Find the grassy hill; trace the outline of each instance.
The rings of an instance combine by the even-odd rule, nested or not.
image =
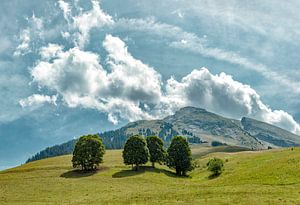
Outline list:
[[[81,174],[73,170],[71,166],[71,156],[67,155],[33,162],[11,169],[0,172],[0,204],[300,204],[300,148],[293,149],[289,148],[265,151],[230,153],[232,151],[240,151],[233,147],[219,147],[213,148],[194,146],[192,151],[199,167],[190,173],[190,177],[176,177],[171,170],[164,166],[159,166],[155,169],[144,167],[140,172],[134,172],[122,163],[121,150],[108,150],[105,156],[105,161],[97,173]],[[210,179],[210,175],[205,166],[209,158],[215,156],[226,160],[224,173],[217,178]]]

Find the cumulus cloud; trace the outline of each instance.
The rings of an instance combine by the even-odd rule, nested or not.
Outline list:
[[[42,47],[40,50],[40,54],[42,58],[42,59],[47,60],[49,60],[54,57],[59,55],[62,51],[63,50],[63,46],[57,44],[53,44],[49,43],[48,46]]]
[[[257,72],[266,78],[278,83],[283,86],[287,88],[293,88],[293,92],[300,93],[300,82],[292,80],[287,76],[283,73],[279,73],[273,70],[262,64],[254,62],[236,53],[217,48],[212,48],[208,47],[196,38],[192,39],[187,39],[189,40],[184,39],[180,41],[175,41],[170,44],[171,47],[179,49],[188,50],[195,53],[203,56],[212,57],[218,60],[228,62],[232,64],[240,65],[247,69],[252,70]]]
[[[105,89],[107,80],[106,72],[99,63],[99,59],[98,55],[88,52],[82,51],[76,47],[66,51],[57,53],[53,62],[47,61],[41,61],[32,69],[31,73],[34,82],[38,82],[39,86],[46,87],[59,93],[63,95],[65,101],[69,106],[74,107],[81,103],[88,104],[88,106],[92,106],[93,102],[89,98],[97,97],[100,93],[101,89]]]
[[[59,46],[50,44],[41,51],[42,60],[30,71],[34,81],[41,87],[45,87],[52,91],[56,92],[61,96],[64,103],[70,107],[79,107],[95,109],[108,114],[108,120],[115,124],[121,119],[126,119],[132,121],[143,119],[151,119],[160,118],[173,113],[180,108],[186,106],[190,106],[201,107],[213,112],[232,118],[239,119],[244,116],[250,117],[270,123],[299,134],[300,130],[299,124],[295,121],[291,115],[281,110],[273,110],[263,103],[256,91],[249,86],[236,81],[229,75],[222,73],[218,75],[214,75],[205,68],[194,70],[179,81],[172,77],[163,85],[160,74],[151,67],[136,59],[129,53],[126,44],[119,38],[108,34],[103,42],[103,46],[107,52],[107,59],[105,62],[109,70],[104,69],[101,64],[99,56],[94,53],[81,50],[77,47],[64,51]],[[28,106],[34,97],[31,97],[19,103]],[[52,98],[44,97],[42,101],[55,102]]]
[[[43,104],[47,103],[51,104],[56,105],[57,97],[56,95],[50,96],[37,94],[33,94],[25,99],[21,99],[19,102],[19,104],[23,107],[38,107],[43,105]]]
[[[244,116],[251,117],[280,127],[291,131],[300,135],[300,125],[295,121],[291,115],[284,111],[280,110],[273,110],[262,102],[257,92],[248,85],[245,85],[237,81],[233,80],[232,76],[223,73],[216,75],[211,74],[208,69],[203,68],[198,70],[194,70],[189,74],[178,81],[171,77],[167,82],[166,88],[167,96],[173,103],[175,102],[180,107],[189,105],[192,106],[205,108],[213,112],[237,119],[239,119]]]
[[[132,57],[123,41],[117,37],[107,35],[103,43],[104,48],[108,51],[107,65],[110,67],[110,72],[104,69],[100,63],[100,59],[98,55],[94,53],[80,50],[77,46],[64,52],[60,46],[50,44],[46,47],[42,48],[40,53],[43,58],[31,71],[32,79],[41,87],[45,87],[60,94],[65,104],[70,107],[78,107],[91,108],[108,113],[109,120],[116,124],[119,118],[128,119],[132,121],[140,119],[153,119],[152,115],[142,110],[147,104],[152,105],[159,103],[161,96],[161,76],[151,67]]]
[[[127,98],[132,101],[140,101],[146,103],[156,103],[160,101],[161,95],[161,78],[160,74],[156,72],[153,68],[132,57],[133,56],[129,53],[125,44],[122,40],[117,37],[114,37],[110,35],[107,35],[103,43],[104,47],[108,53],[108,63],[112,71],[108,76],[110,84],[109,88],[113,90],[114,95],[121,96]]]
[[[206,37],[200,37],[193,33],[184,31],[183,29],[177,26],[159,22],[153,18],[141,19],[130,19],[122,18],[117,20],[114,25],[116,30],[131,30],[149,33],[169,40],[168,46],[178,49],[195,53],[204,56],[213,58],[217,60],[227,62],[235,65],[239,65],[248,70],[254,71],[258,73],[267,79],[277,83],[281,85],[295,93],[300,93],[300,83],[294,80],[289,77],[284,73],[280,73],[275,71],[264,64],[258,63],[235,52],[230,51],[210,46],[208,41]]]

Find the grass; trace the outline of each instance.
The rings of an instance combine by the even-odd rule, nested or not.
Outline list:
[[[224,153],[226,152],[209,153],[207,148],[192,147],[192,151],[195,155],[198,167],[186,177],[176,177],[173,171],[164,166],[158,165],[156,169],[151,168],[150,164],[142,167],[139,172],[130,171],[131,167],[123,165],[121,156],[122,150],[107,151],[103,163],[97,172],[87,173],[82,173],[72,169],[70,155],[37,161],[11,169],[0,172],[0,204],[300,204],[300,148],[292,149],[283,149],[254,152]],[[225,170],[219,177],[211,178],[205,166],[209,158],[216,156],[226,160]]]

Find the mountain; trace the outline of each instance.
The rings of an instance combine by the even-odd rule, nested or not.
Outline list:
[[[221,116],[207,111],[204,109],[192,107],[183,107],[172,115],[160,120],[142,120],[129,123],[125,126],[116,130],[100,133],[100,135],[107,149],[121,149],[128,137],[137,134],[145,136],[156,135],[163,139],[167,147],[173,136],[179,135],[187,137],[189,142],[199,144],[203,143],[210,144],[224,144],[237,146],[255,150],[265,149],[268,147],[277,147],[300,146],[300,137],[287,131],[269,124],[252,119],[243,117],[241,121],[227,118]],[[63,144],[47,148],[29,159],[27,162],[39,159],[56,156],[64,154],[72,153],[76,140],[72,140]]]
[[[251,149],[262,149],[264,148],[263,144],[259,142],[256,138],[245,132],[236,120],[225,118],[216,114],[209,112],[204,109],[197,108],[193,107],[186,107],[181,109],[174,114],[165,118],[164,121],[173,125],[176,130],[181,131],[180,135],[184,135],[183,130],[186,130],[202,140],[210,143],[216,141],[226,144],[233,145],[250,148]]]
[[[300,146],[300,136],[296,135],[285,130],[269,124],[249,118],[243,117],[241,121],[241,126],[242,124],[243,129],[259,140],[265,144],[268,144],[273,147],[285,147],[296,146]]]

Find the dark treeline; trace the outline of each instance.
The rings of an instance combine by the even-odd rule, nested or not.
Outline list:
[[[72,153],[74,149],[75,143],[76,145],[76,140],[72,140],[65,143],[58,145],[53,146],[51,147],[47,147],[46,149],[41,151],[30,158],[25,162],[27,163],[33,161],[34,161],[46,158],[63,155]]]
[[[99,134],[101,137],[106,148],[107,149],[121,149],[124,147],[125,143],[128,138],[137,133],[132,133],[128,134],[126,131],[128,127],[122,128],[117,130],[104,132]],[[65,143],[46,148],[33,156],[26,161],[26,163],[46,158],[52,157],[69,154],[73,152],[75,144],[77,140],[72,140]],[[138,134],[145,136],[157,135],[165,142],[164,146],[169,146],[171,139],[179,134],[176,130],[173,129],[173,125],[168,123],[163,123],[160,127],[159,133],[156,133],[149,129],[142,129],[138,130]],[[197,144],[204,143],[201,139],[197,137],[192,133],[184,130],[184,135],[188,135],[188,142]]]

